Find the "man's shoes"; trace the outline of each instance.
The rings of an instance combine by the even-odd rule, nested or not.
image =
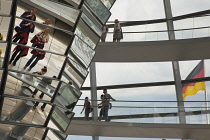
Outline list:
[[[23,69],[26,69],[28,67],[24,66]]]

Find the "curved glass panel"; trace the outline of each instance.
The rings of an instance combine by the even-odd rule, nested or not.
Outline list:
[[[52,123],[56,126],[52,127],[53,125],[48,126],[50,127],[57,130],[59,129],[63,132],[65,132],[69,125],[71,121],[71,120],[75,113],[73,112],[66,113],[67,110],[58,106],[56,106],[54,110],[51,118],[50,123]]]
[[[102,4],[103,3],[109,10],[115,2],[117,0],[101,0]]]
[[[73,68],[71,64],[67,63],[63,73],[62,80],[66,82],[67,83],[70,81],[74,81],[73,84],[74,87],[78,89],[83,85],[85,78],[85,77],[81,75],[81,74],[77,69]]]
[[[111,13],[103,3],[99,0],[86,0],[86,1],[92,10],[101,21],[103,24],[106,22],[111,14]]]
[[[8,88],[8,89],[6,89],[6,93],[14,95],[13,94],[17,96],[26,96],[23,94],[19,94],[14,91],[19,90],[21,90],[23,86],[24,87],[28,88],[33,91],[32,92],[29,96],[30,98],[33,94],[34,95],[33,98],[37,96],[41,93],[43,94],[41,98],[42,99],[50,101],[52,96],[54,95],[55,87],[57,87],[58,83],[58,81],[53,80],[49,78],[43,77],[43,78],[30,75],[22,74],[13,72],[9,72],[10,77],[11,76],[6,85]],[[43,98],[44,95],[47,95],[45,99],[45,97]],[[12,87],[14,88],[9,88],[9,87],[13,86]],[[14,80],[13,81],[13,82],[10,81]],[[40,93],[37,92],[40,91]],[[12,89],[12,93],[11,91]],[[15,81],[17,82],[14,82]],[[40,96],[39,97],[40,99]]]
[[[73,60],[71,59],[67,59],[70,61],[68,61],[70,66],[71,66],[77,70],[79,73],[80,71],[80,75],[81,73],[83,77],[86,77],[88,73],[88,71],[83,67]]]
[[[23,125],[19,125],[13,124],[14,125],[5,124],[1,124],[0,126],[0,130],[1,138],[2,140],[11,139],[17,139],[18,136],[18,139],[30,140],[34,139],[39,140],[41,140],[43,136],[46,129],[43,128],[29,127]],[[12,134],[8,132],[13,132],[13,134]]]
[[[95,31],[96,33],[96,35],[97,33],[100,37],[102,33],[101,29],[100,29],[86,16],[83,12],[82,16],[81,16],[85,23],[89,25],[89,27]]]
[[[93,57],[95,53],[95,51],[90,48],[89,45],[87,45],[84,41],[79,38],[80,37],[75,36],[74,40],[72,44],[71,49],[72,52],[83,65],[87,68],[92,60]]]
[[[91,38],[91,36],[86,34],[83,32],[82,31],[78,26],[75,32],[76,35],[85,42],[93,49],[95,49],[96,45],[90,38]]]
[[[48,116],[51,106],[52,105],[46,104],[48,108],[49,107],[50,107],[49,110],[45,110],[43,113],[39,107],[36,109],[33,108],[34,102],[35,101],[29,100],[16,99],[14,96],[10,96],[14,98],[10,98],[6,97],[4,99],[3,109],[2,107],[1,121],[5,121],[4,122],[8,121],[16,123],[22,123],[40,125],[44,125],[45,122]],[[5,96],[7,96],[6,93]],[[40,104],[42,104],[41,102]]]
[[[79,13],[79,10],[77,10],[73,8],[60,4],[47,0],[31,0],[29,1],[44,8],[45,10],[45,12],[51,12],[51,14],[54,13],[60,16],[55,16],[58,18],[62,17],[63,18],[72,24],[74,24],[76,20]]]
[[[73,5],[74,6],[78,6],[81,2],[81,0],[63,0]]]
[[[63,82],[61,85],[61,86],[58,93],[60,93],[56,96],[55,101],[55,103],[58,105],[60,105],[66,108],[71,110],[71,112],[74,108],[77,102],[81,95],[81,92],[73,87],[72,85],[67,84]]]
[[[47,140],[66,140],[67,135],[64,134],[59,131],[57,131],[52,129],[51,128],[48,132],[46,139]]]
[[[3,0],[0,1],[1,2],[0,5],[0,14],[5,14],[9,15],[10,13],[10,12],[12,1],[6,0],[1,1]]]

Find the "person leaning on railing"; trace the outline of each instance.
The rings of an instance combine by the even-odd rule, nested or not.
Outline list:
[[[105,119],[105,121],[110,121],[110,118],[108,116],[108,111],[110,107],[110,99],[114,101],[117,101],[113,98],[112,97],[111,95],[107,93],[107,89],[105,89],[103,90],[104,96],[104,102],[103,106],[104,104],[103,111],[103,115]]]
[[[105,42],[108,30],[108,26],[106,25],[104,25],[102,29],[103,33],[102,31],[101,40],[103,42]]]

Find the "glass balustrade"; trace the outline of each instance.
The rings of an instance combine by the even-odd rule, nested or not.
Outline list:
[[[119,101],[111,101],[112,105],[112,107],[109,111],[109,116],[112,122],[137,123],[158,123],[175,124],[179,124],[179,117],[177,103],[176,101],[125,101],[121,101],[117,100]],[[186,101],[185,104],[185,110],[186,124],[207,124],[207,120],[208,120],[210,111],[207,106],[206,107],[205,101]],[[76,106],[77,110],[82,110],[82,105],[78,105]],[[83,119],[81,115],[77,114],[76,114],[75,118],[80,117],[80,119]],[[100,111],[100,107],[98,111],[99,113]],[[100,101],[97,102],[100,103]],[[82,102],[81,100],[80,103]]]

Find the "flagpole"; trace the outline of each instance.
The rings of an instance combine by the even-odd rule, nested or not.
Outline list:
[[[208,101],[207,103],[208,99],[208,96],[205,88],[205,98],[206,112],[207,124],[209,124],[209,120],[208,107]],[[206,83],[205,86],[206,88]]]
[[[206,116],[207,124],[209,124],[209,120],[208,107],[208,97],[206,87],[206,81],[205,83],[205,92],[204,90],[205,96],[205,100],[206,112]],[[204,64],[204,78],[205,76],[205,65],[204,60],[202,60]]]

